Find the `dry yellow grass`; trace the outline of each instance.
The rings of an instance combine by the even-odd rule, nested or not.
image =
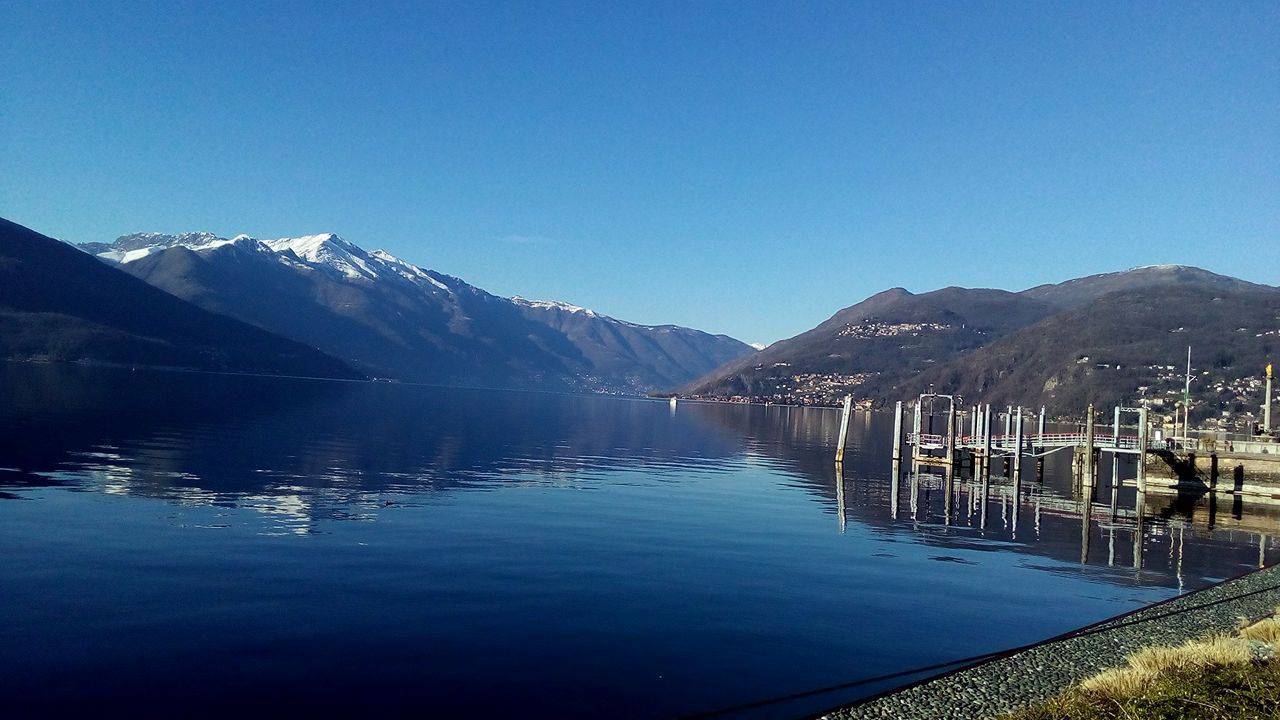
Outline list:
[[[1155,673],[1202,669],[1206,667],[1248,664],[1251,660],[1248,642],[1241,637],[1215,636],[1205,640],[1190,642],[1178,647],[1151,647],[1135,653],[1128,658],[1129,667],[1142,671]]]
[[[1252,658],[1247,640],[1239,637],[1216,636],[1205,640],[1190,642],[1177,647],[1160,646],[1143,649],[1127,658],[1127,666],[1112,669],[1081,682],[1080,689],[1084,692],[1108,698],[1132,697],[1162,674],[1192,672],[1208,668],[1250,664]]]
[[[1130,655],[1123,666],[1096,675],[1052,699],[1006,716],[1020,720],[1089,720],[1105,718],[1137,719],[1142,718],[1280,718],[1280,663],[1257,661],[1250,642],[1262,642],[1280,650],[1280,617],[1272,616],[1241,629],[1233,635],[1218,635],[1176,646],[1151,647]]]
[[[1151,680],[1151,676],[1128,667],[1110,669],[1081,682],[1080,687],[1081,691],[1093,696],[1109,698],[1129,697],[1138,693]]]
[[[1280,619],[1274,616],[1258,622],[1243,629],[1240,634],[1245,638],[1262,642],[1280,649]]]

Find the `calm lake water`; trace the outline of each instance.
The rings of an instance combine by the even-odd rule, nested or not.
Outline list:
[[[10,710],[126,708],[149,714],[215,714],[248,704],[254,715],[365,713],[669,718],[1034,641],[1250,570],[1266,557],[1274,518],[1237,507],[1149,501],[1145,520],[1111,519],[1105,490],[1086,525],[1070,487],[1068,454],[1049,457],[1045,483],[1025,482],[1016,531],[1008,489],[993,487],[983,529],[980,496],[961,481],[949,520],[937,479],[901,483],[896,518],[890,510],[889,415],[855,414],[842,484],[832,465],[838,410],[663,402],[635,399],[45,366],[0,365],[0,689]],[[886,688],[867,686],[764,709],[750,717],[796,717]]]

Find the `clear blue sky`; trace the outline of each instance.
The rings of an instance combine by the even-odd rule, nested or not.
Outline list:
[[[0,1],[0,215],[70,241],[106,240],[137,230],[243,232],[264,237],[331,231],[500,293],[566,300],[640,323],[676,322],[760,342],[800,332],[869,294],[897,284],[918,291],[954,284],[1011,288],[1148,263],[1181,262],[1276,285],[1280,276],[1280,3],[1145,3],[578,3],[44,3]]]

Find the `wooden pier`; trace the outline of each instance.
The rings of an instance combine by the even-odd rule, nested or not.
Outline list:
[[[1034,414],[1020,407],[993,408],[990,404],[974,404],[962,411],[957,396],[935,393],[921,394],[912,405],[910,427],[905,420],[906,404],[895,402],[892,447],[892,480],[895,492],[907,461],[913,477],[923,468],[941,470],[948,488],[962,470],[967,470],[985,493],[994,472],[1009,482],[1016,497],[1021,495],[1025,461],[1032,461],[1036,481],[1042,481],[1045,456],[1070,449],[1074,481],[1083,498],[1095,498],[1098,483],[1098,467],[1104,453],[1112,454],[1111,516],[1119,515],[1120,459],[1123,455],[1137,456],[1135,483],[1141,503],[1147,489],[1145,454],[1152,448],[1146,408],[1114,407],[1110,426],[1097,426],[1095,408],[1088,406],[1084,425],[1071,432],[1048,432],[1045,407]],[[853,399],[845,398],[836,453],[837,468],[843,463]],[[1122,422],[1127,415],[1135,421],[1129,427]]]
[[[1019,406],[995,412],[990,404],[970,406],[964,413],[958,410],[956,396],[926,392],[915,400],[910,430],[904,434],[904,404],[900,401],[895,404],[892,458],[897,474],[904,459],[903,444],[910,446],[910,460],[912,473],[922,467],[938,467],[951,476],[960,468],[969,467],[975,477],[989,478],[995,470],[1019,483],[1022,477],[1024,460],[1033,460],[1037,477],[1043,473],[1043,457],[1070,448],[1076,458],[1073,464],[1082,483],[1090,488],[1097,485],[1097,463],[1103,453],[1111,453],[1113,470],[1118,470],[1120,455],[1141,456],[1150,445],[1146,408],[1115,407],[1111,426],[1098,429],[1093,406],[1087,409],[1085,426],[1073,432],[1047,432],[1044,407],[1039,408],[1033,432],[1028,432],[1029,413]],[[836,461],[842,462],[850,402],[846,401]],[[1145,490],[1145,463],[1139,461],[1136,481]],[[1128,428],[1121,423],[1125,415],[1136,416],[1134,425]],[[1003,422],[1003,432],[996,432],[997,422]]]
[[[1042,480],[1046,456],[1069,449],[1074,485],[1091,498],[1097,493],[1103,456],[1110,453],[1113,517],[1119,486],[1133,484],[1141,495],[1150,492],[1187,494],[1224,493],[1280,504],[1280,443],[1264,436],[1232,436],[1184,429],[1181,437],[1154,436],[1146,408],[1119,406],[1102,415],[1091,405],[1085,409],[1085,421],[1069,431],[1049,431],[1044,406],[1035,411],[1013,406],[998,409],[989,404],[974,404],[961,409],[959,396],[926,392],[911,402],[895,402],[891,460],[895,485],[905,471],[940,470],[949,483],[963,470],[984,484],[995,474],[1008,479],[1015,489],[1020,488],[1028,459],[1037,481]],[[843,406],[835,460],[838,467],[843,463],[853,401],[847,396]],[[1125,454],[1136,458],[1134,478],[1120,479],[1121,459]]]

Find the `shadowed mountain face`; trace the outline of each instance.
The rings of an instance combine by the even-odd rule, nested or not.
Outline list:
[[[360,377],[349,366],[308,346],[278,336],[236,320],[214,314],[154,288],[63,243],[0,218],[0,359],[85,361],[177,367],[210,370],[348,378]]]
[[[1277,289],[1184,266],[1152,266],[1035,287],[1022,292],[952,288],[916,295],[897,287],[841,311],[814,329],[722,367],[686,388],[691,395],[744,396],[765,400],[831,403],[846,394],[873,401],[898,400],[929,388],[963,394],[967,400],[1000,403],[1041,403],[1072,411],[1088,403],[1132,401],[1170,388],[1153,388],[1185,354],[1188,344],[1199,348],[1197,392],[1207,412],[1247,406],[1250,381],[1274,354],[1280,320]]]
[[[415,266],[381,251],[369,252],[332,234],[264,241],[244,236],[228,239],[201,232],[172,235],[150,233],[125,236],[110,245],[94,244],[82,247],[157,287],[200,306],[317,347],[375,376],[429,383],[620,392],[640,392],[680,384],[751,349],[734,339],[679,327],[634,325],[567,304],[495,297],[459,279]]]

